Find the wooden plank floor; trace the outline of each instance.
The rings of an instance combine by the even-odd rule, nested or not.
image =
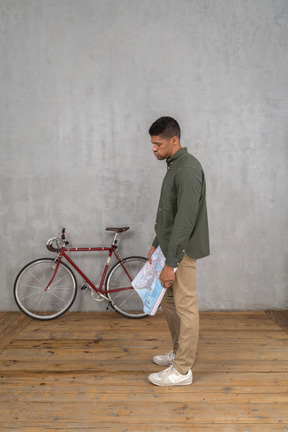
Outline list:
[[[92,432],[96,431],[123,432],[162,431],[179,432],[267,432],[288,431],[288,314],[284,312],[202,312],[200,316],[200,339],[196,363],[193,372],[195,381],[191,387],[155,387],[147,381],[147,374],[162,369],[151,362],[152,355],[170,350],[168,331],[161,311],[156,316],[138,320],[128,320],[113,312],[97,313],[68,313],[58,320],[47,322],[31,320],[20,313],[0,313],[0,431],[19,432]]]

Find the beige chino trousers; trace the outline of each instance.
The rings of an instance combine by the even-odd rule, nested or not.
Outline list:
[[[173,350],[176,355],[174,362],[174,366],[179,373],[186,374],[192,367],[195,360],[199,334],[199,316],[197,296],[196,275],[196,261],[185,254],[175,274],[175,279],[169,288],[167,288],[165,295],[162,301],[162,309],[171,334],[173,346]]]

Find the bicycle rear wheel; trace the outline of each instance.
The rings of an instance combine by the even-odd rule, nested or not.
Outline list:
[[[24,267],[19,273],[14,284],[14,294],[15,300],[20,310],[30,317],[41,320],[50,320],[58,317],[66,312],[72,305],[75,300],[77,292],[77,283],[74,274],[66,264],[60,262],[57,272],[53,281],[47,290],[45,289],[51,280],[53,276],[56,265],[54,258],[43,258],[31,262]]]
[[[147,260],[146,258],[137,256],[126,257],[121,263],[116,263],[111,269],[106,279],[105,287],[105,291],[126,287],[130,287],[130,289],[116,292],[105,293],[109,299],[114,310],[126,317],[131,318],[142,318],[148,315],[143,312],[143,302],[131,285],[131,282],[143,266]]]

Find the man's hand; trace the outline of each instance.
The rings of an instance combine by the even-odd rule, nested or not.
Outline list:
[[[171,285],[175,278],[175,275],[173,267],[167,266],[166,263],[159,277],[160,281],[162,286],[166,289]]]
[[[151,255],[153,254],[156,249],[154,246],[151,246],[151,247],[147,255],[148,261],[151,265],[152,262]]]

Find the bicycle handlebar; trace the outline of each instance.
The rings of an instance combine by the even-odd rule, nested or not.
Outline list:
[[[50,239],[49,239],[46,244],[47,249],[52,252],[60,252],[62,248],[58,243],[60,239],[58,238],[60,237],[55,237]],[[56,242],[57,247],[54,247],[53,243]]]
[[[55,237],[48,240],[46,244],[47,249],[52,252],[60,252],[63,246],[67,245],[70,242],[66,241],[66,235],[65,233],[66,229],[62,227],[62,231],[59,237]],[[52,244],[55,243],[56,243],[56,247]]]

